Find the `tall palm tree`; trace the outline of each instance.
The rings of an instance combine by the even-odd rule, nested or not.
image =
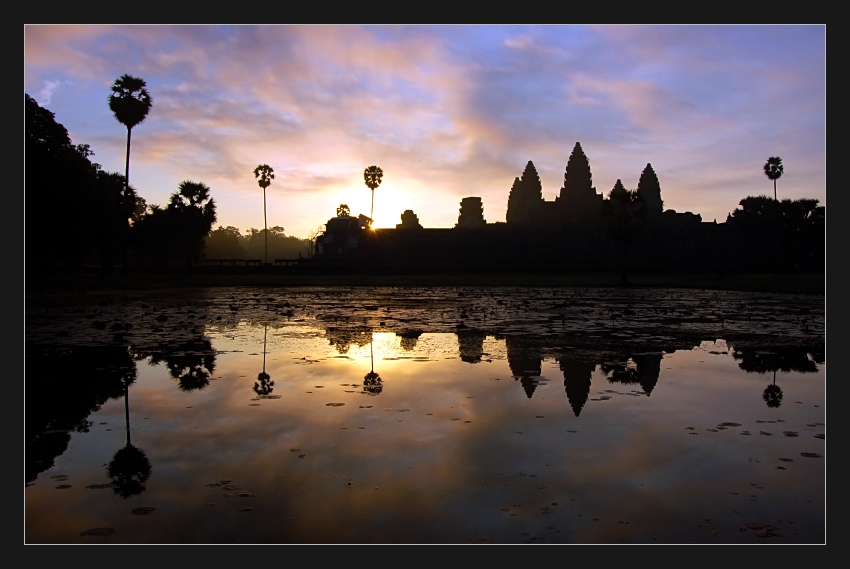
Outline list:
[[[108,102],[110,109],[117,120],[127,127],[127,140],[125,170],[125,192],[129,192],[129,166],[132,128],[144,121],[152,107],[153,101],[146,87],[146,83],[143,79],[124,74],[113,82]]]
[[[124,189],[125,201],[129,202],[131,194],[129,180],[129,166],[132,128],[144,121],[152,107],[153,101],[146,87],[146,83],[143,79],[126,74],[123,74],[113,83],[108,101],[109,107],[115,117],[119,122],[127,127],[127,142],[126,151]],[[124,252],[124,271],[128,271],[129,239],[129,224],[127,224],[122,245]]]
[[[781,177],[784,172],[784,168],[782,164],[782,159],[779,157],[769,157],[763,168],[765,174],[774,184],[774,198],[777,199],[776,184],[776,180]]]
[[[372,165],[364,170],[364,178],[365,184],[372,190],[372,204],[370,212],[370,219],[373,219],[374,201],[374,190],[381,184],[383,173],[382,169],[375,165]]]
[[[268,236],[266,210],[266,189],[274,178],[274,173],[272,168],[266,164],[260,164],[254,170],[254,174],[258,181],[259,186],[263,189],[264,207],[264,219],[265,255],[264,263],[268,263]]]

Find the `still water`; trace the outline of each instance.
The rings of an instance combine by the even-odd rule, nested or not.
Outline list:
[[[222,288],[182,294],[128,294],[113,298],[26,306],[25,542],[34,543],[825,543],[825,306],[823,297],[653,289],[454,288]]]

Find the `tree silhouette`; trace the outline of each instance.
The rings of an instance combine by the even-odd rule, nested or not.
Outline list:
[[[125,168],[125,199],[129,200],[129,169],[132,128],[143,122],[151,109],[153,101],[146,87],[146,83],[143,79],[126,74],[123,74],[113,83],[108,101],[109,107],[115,117],[119,122],[127,127],[127,138]],[[128,262],[127,253],[125,248],[125,270]]]
[[[70,268],[83,262],[97,234],[98,215],[93,209],[107,205],[99,203],[97,184],[97,171],[89,159],[84,145],[73,145],[65,127],[55,119],[54,113],[42,107],[29,95],[25,94],[25,191],[33,207],[26,209],[26,264],[41,265],[64,264]],[[124,192],[123,180],[119,192]]]
[[[93,202],[89,207],[91,214],[88,230],[92,236],[94,246],[98,253],[102,269],[107,272],[113,268],[115,261],[129,246],[129,221],[137,218],[137,209],[141,200],[132,187],[126,186],[124,176],[118,173],[96,170],[95,177]]]
[[[220,226],[209,234],[206,240],[207,257],[227,258],[242,259],[246,257],[246,253],[241,243],[242,236],[238,228],[231,226],[224,227]]]
[[[336,208],[336,213],[337,217],[348,217],[350,214],[350,209],[348,205],[346,204],[341,204]]]
[[[149,213],[143,216],[133,225],[134,243],[140,262],[153,261],[156,266],[162,267],[168,265],[174,256],[183,257],[190,274],[195,260],[203,254],[206,240],[216,220],[216,203],[210,196],[210,188],[201,182],[182,181],[175,193],[171,195],[168,205],[164,208],[151,204]]]
[[[621,284],[627,285],[628,246],[637,238],[643,227],[645,219],[645,210],[641,198],[635,190],[627,190],[618,178],[604,205],[604,215],[605,229],[609,236],[622,247]]]
[[[194,259],[201,255],[204,249],[205,241],[216,221],[216,203],[210,195],[210,188],[203,183],[186,180],[180,183],[177,192],[171,195],[167,210],[172,214],[171,218],[176,224],[174,228],[178,236],[178,241],[174,244],[179,252],[186,256],[187,266],[190,272]]]
[[[776,180],[781,177],[784,172],[784,168],[782,164],[782,159],[779,157],[769,157],[763,167],[765,175],[771,180],[773,181],[774,187],[774,199],[777,199]]]
[[[266,164],[261,164],[256,167],[253,172],[258,181],[259,186],[263,189],[264,209],[264,221],[265,243],[265,251],[264,262],[268,264],[268,233],[267,226],[266,203],[266,189],[274,178],[274,173],[272,168]]]
[[[143,79],[125,74],[114,81],[111,89],[112,93],[109,98],[109,107],[116,119],[127,127],[127,141],[125,171],[125,182],[129,188],[129,166],[132,128],[144,121],[152,106],[153,101],[146,87],[146,83]]]
[[[771,199],[766,195],[745,197],[727,219],[727,223],[737,236],[735,245],[737,250],[736,255],[751,267],[773,267],[818,268],[824,263],[825,208],[814,199],[782,200]]]
[[[370,219],[373,219],[374,201],[374,190],[381,184],[383,173],[382,169],[375,165],[372,165],[364,170],[364,183],[372,190],[372,203],[370,213]]]

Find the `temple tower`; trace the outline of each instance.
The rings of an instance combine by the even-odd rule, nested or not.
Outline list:
[[[456,227],[471,228],[477,228],[486,226],[486,222],[483,216],[483,205],[481,197],[466,197],[461,200],[458,221]]]

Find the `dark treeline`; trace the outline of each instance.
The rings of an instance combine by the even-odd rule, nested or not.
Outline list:
[[[198,181],[182,181],[165,205],[150,204],[130,185],[125,188],[126,174],[104,171],[92,158],[95,154],[88,144],[74,144],[66,128],[55,119],[55,115],[25,93],[25,183],[30,205],[26,210],[26,263],[28,271],[50,268],[76,269],[85,265],[97,265],[107,272],[126,264],[141,267],[161,268],[173,265],[184,265],[190,269],[207,257],[244,258],[262,258],[263,230],[250,229],[244,236],[234,227],[211,229],[217,220],[216,205],[208,186]],[[310,251],[309,241],[285,236],[281,226],[269,229],[270,254],[293,259]]]
[[[698,214],[662,209],[661,184],[650,163],[641,173],[636,189],[627,189],[620,179],[604,197],[592,184],[590,162],[577,142],[567,162],[563,186],[554,201],[544,201],[539,176],[531,160],[508,191],[506,222],[488,223],[484,218],[481,197],[463,197],[457,225],[450,229],[423,229],[412,209],[404,212],[396,229],[374,229],[365,214],[353,218],[345,205],[314,240],[285,236],[283,226],[260,230],[251,228],[244,234],[233,226],[213,228],[218,216],[210,188],[199,181],[183,180],[165,205],[148,204],[127,181],[126,174],[107,172],[91,159],[95,154],[87,144],[74,144],[64,126],[56,121],[54,114],[25,94],[26,116],[25,169],[27,197],[32,205],[27,209],[26,270],[71,269],[93,264],[108,273],[119,265],[154,268],[183,266],[190,270],[205,259],[290,259],[315,257],[314,268],[341,266],[344,270],[439,271],[471,270],[573,272],[618,270],[624,283],[632,270],[697,271],[791,271],[822,272],[825,267],[825,209],[816,199],[780,200],[763,195],[745,197],[723,223],[704,223]],[[781,170],[767,176],[775,183]],[[378,176],[369,188],[381,182]]]
[[[206,257],[224,259],[265,259],[266,236],[264,230],[260,229],[249,228],[243,235],[238,228],[232,226],[220,227],[210,232],[206,240]],[[275,226],[267,229],[268,249],[268,259],[292,259],[300,257],[308,257],[311,253],[311,240],[285,235],[283,226]]]

